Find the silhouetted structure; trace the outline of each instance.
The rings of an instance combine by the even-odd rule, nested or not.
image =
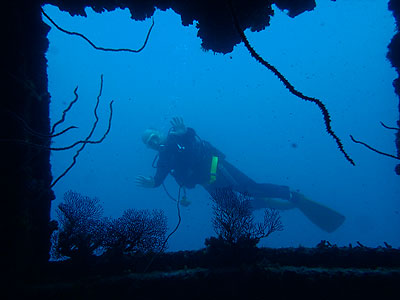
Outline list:
[[[235,245],[242,242],[248,242],[257,244],[260,239],[268,236],[273,232],[283,230],[283,227],[281,222],[279,213],[275,210],[269,209],[265,209],[263,222],[259,223],[255,223],[251,207],[251,197],[247,195],[235,192],[231,189],[218,189],[212,194],[213,206],[213,227],[219,238],[221,239],[230,245]]]

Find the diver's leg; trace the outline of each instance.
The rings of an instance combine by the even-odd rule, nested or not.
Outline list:
[[[234,166],[226,161],[221,161],[218,166],[217,179],[213,184],[203,184],[203,186],[212,197],[216,189],[223,188],[230,188],[235,191],[247,194],[253,197],[252,202],[252,208],[254,209],[271,208],[283,210],[291,209],[296,207],[296,205],[288,200],[291,196],[289,188],[290,187],[265,183],[261,184],[257,183]],[[273,198],[281,198],[279,199],[271,199]]]
[[[246,193],[253,197],[251,204],[254,210],[268,208],[283,210],[293,209],[297,206],[288,200],[291,196],[289,188],[290,187],[266,183],[262,184],[257,183],[231,164],[225,161],[219,166],[220,175],[219,179],[223,179],[225,185],[230,187],[237,192]]]
[[[237,191],[243,193],[247,193],[252,196],[257,198],[261,197],[278,198],[289,200],[291,196],[289,187],[285,186],[266,183],[259,184],[246,175],[227,161],[223,161],[221,166],[225,172],[229,174],[230,177],[232,177],[235,184],[232,188]]]
[[[259,184],[254,181],[228,162],[224,161],[218,166],[217,180],[212,184],[202,185],[212,196],[216,189],[221,188],[230,188],[238,192],[247,193],[254,198],[252,202],[252,209],[270,208],[282,210],[297,208],[312,222],[320,228],[328,232],[333,232],[344,222],[345,217],[339,213],[325,206],[315,202],[296,192],[290,192],[290,187],[270,184]],[[273,198],[281,198],[279,199],[271,199]]]
[[[244,192],[254,197],[252,204],[253,209],[268,208],[273,208],[283,210],[297,208],[312,222],[320,228],[328,232],[333,232],[344,222],[345,218],[343,215],[323,205],[309,199],[299,193],[290,191],[289,187],[265,183],[259,184],[254,181],[228,162],[224,161],[222,165],[229,176],[233,178],[236,183],[233,189],[239,192]],[[270,199],[272,198],[280,198],[278,199]]]
[[[251,203],[252,209],[255,210],[268,208],[272,209],[283,210],[287,210],[292,209],[297,207],[294,203],[287,200],[277,199],[278,198],[259,197],[255,197]]]

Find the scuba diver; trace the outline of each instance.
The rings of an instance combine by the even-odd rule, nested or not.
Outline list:
[[[173,176],[180,187],[193,188],[199,183],[211,196],[217,189],[228,188],[240,193],[245,193],[252,197],[252,209],[272,208],[282,210],[297,208],[312,222],[320,228],[328,232],[333,232],[344,222],[345,217],[339,213],[307,198],[300,193],[293,191],[287,186],[278,185],[267,183],[257,183],[235,167],[225,159],[225,155],[208,142],[199,138],[194,129],[185,126],[182,118],[174,117],[171,122],[172,127],[166,136],[156,129],[151,128],[145,130],[142,136],[142,140],[147,147],[158,152],[153,165],[158,157],[156,166],[157,170],[154,177],[140,175],[136,177],[136,184],[141,187],[152,188],[160,186],[169,173]]]

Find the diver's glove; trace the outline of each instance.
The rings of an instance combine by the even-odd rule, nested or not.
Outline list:
[[[151,188],[155,187],[154,177],[149,177],[141,175],[140,175],[136,177],[135,181],[137,186],[143,187],[146,188]]]
[[[174,117],[171,121],[172,129],[170,132],[170,134],[177,135],[181,135],[185,134],[187,130],[186,126],[185,126],[182,118],[180,117]]]

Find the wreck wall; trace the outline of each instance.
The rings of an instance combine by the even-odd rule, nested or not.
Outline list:
[[[4,256],[2,257],[7,269],[20,273],[33,271],[37,269],[37,265],[48,260],[49,238],[49,221],[50,205],[53,195],[50,189],[51,178],[48,147],[49,139],[40,135],[49,133],[49,95],[47,91],[47,68],[45,56],[48,46],[47,34],[50,28],[41,21],[40,1],[8,1],[4,15],[6,19],[5,34],[2,41],[7,41],[3,49],[5,53],[3,74],[7,74],[4,83],[4,91],[1,100],[0,136],[1,142],[1,177],[2,205],[1,214],[3,245]]]
[[[390,61],[392,65],[396,70],[397,74],[399,75],[398,78],[393,81],[393,86],[397,95],[399,96],[399,104],[398,108],[399,112],[399,119],[397,122],[397,127],[400,128],[400,0],[390,0],[389,3],[389,8],[393,13],[394,19],[395,17],[397,30],[388,47],[389,51],[387,56]],[[397,157],[400,157],[400,130],[398,130],[396,134],[395,142],[397,150]],[[395,169],[396,174],[400,176],[400,164],[398,164]]]

